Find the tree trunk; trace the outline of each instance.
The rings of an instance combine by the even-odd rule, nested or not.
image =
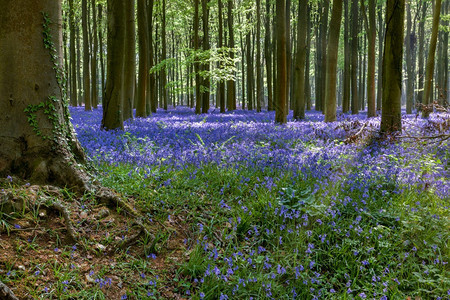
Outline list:
[[[377,110],[381,110],[382,102],[382,67],[383,63],[382,58],[383,50],[383,46],[384,28],[383,23],[382,12],[383,4],[379,1],[378,14],[378,62],[377,83],[377,98],[376,103]]]
[[[295,81],[293,94],[294,102],[294,119],[305,119],[305,74],[306,52],[307,51],[306,44],[306,38],[308,27],[308,21],[307,17],[308,11],[308,0],[299,0],[299,4],[297,36],[297,49],[295,61],[294,74],[294,81]]]
[[[246,35],[246,59],[247,77],[246,75],[247,83],[247,96],[248,110],[253,110],[253,97],[254,93],[253,80],[253,61],[251,57],[251,30],[250,28],[248,32]],[[250,23],[251,17],[250,11],[249,13],[248,11],[247,18],[247,22]]]
[[[218,0],[218,15],[219,19],[218,38],[218,46],[220,50],[220,55],[224,55],[222,49],[224,45],[223,44],[223,16],[222,1]],[[226,109],[225,100],[225,84],[222,78],[218,83],[218,100],[220,107],[220,111],[221,113],[225,113]],[[224,67],[223,63],[220,63],[219,68],[223,69]]]
[[[261,106],[263,102],[264,93],[263,88],[262,68],[261,65],[261,45],[260,40],[261,32],[260,34],[261,28],[261,7],[260,0],[256,0],[256,7],[257,5],[256,12],[257,23],[256,34],[256,45],[257,49],[256,54],[256,70],[257,74],[256,78],[256,106],[257,112],[261,112]]]
[[[167,57],[165,56],[167,56],[166,51],[167,53],[166,38],[166,0],[162,0],[162,14],[161,35],[161,41],[162,45],[161,54],[161,61],[165,61]],[[167,77],[166,68],[165,66],[161,69],[160,73],[160,77],[162,88],[162,97],[164,111],[168,109],[168,94],[166,84],[167,86]]]
[[[125,48],[125,36],[126,32],[125,11],[125,5],[124,1],[118,0],[108,0],[108,32],[107,55],[107,76],[105,96],[103,107],[103,111],[102,128],[107,130],[114,129],[123,129],[123,112],[124,90]]]
[[[76,39],[76,35],[74,15],[74,11],[73,0],[69,0],[69,10],[70,44],[70,79],[71,81],[70,86],[71,90],[70,94],[71,106],[78,106],[77,76],[76,53],[75,43]]]
[[[76,34],[77,38],[76,38],[77,58],[77,67],[78,73],[77,71],[78,91],[78,97],[77,95],[78,101],[78,105],[81,106],[83,101],[83,93],[81,71],[81,46],[80,39],[81,39],[80,35],[80,31],[78,27],[76,29]]]
[[[135,87],[136,65],[136,41],[135,34],[136,36],[135,4],[135,0],[128,0],[124,1],[125,5],[125,21],[126,25],[124,59],[125,59],[124,72],[124,91],[123,116],[124,120],[133,119],[133,106],[135,95]]]
[[[424,93],[423,105],[428,107],[423,109],[422,114],[422,118],[428,118],[430,113],[432,112],[432,107],[430,107],[430,97],[433,89],[432,85],[434,69],[436,48],[438,31],[439,31],[439,25],[441,6],[441,0],[436,0],[433,15],[433,22],[430,42],[427,61],[426,70],[425,84]]]
[[[99,48],[100,67],[101,73],[101,98],[103,101],[103,98],[105,90],[105,73],[103,47],[103,21],[102,23],[103,17],[103,6],[100,4],[98,4],[98,21],[100,25],[98,32]]]
[[[85,157],[72,128],[63,83],[63,76],[61,52],[62,37],[61,2],[53,0],[32,1],[28,0],[18,1],[0,0],[0,38],[0,64],[2,68],[0,75],[0,94],[4,95],[5,101],[0,101],[0,124],[2,131],[0,138],[0,176],[4,177],[15,174],[31,183],[52,184],[71,187],[78,191],[85,191],[90,188],[84,168],[78,163],[84,163]],[[17,22],[17,16],[26,20],[27,26]]]
[[[307,41],[306,52],[306,56],[305,83],[305,96],[306,108],[307,110],[311,110],[312,103],[311,102],[311,94],[310,73],[310,60],[311,38],[311,30],[312,26],[311,17],[311,3],[309,3],[308,8],[307,17],[307,21],[308,25],[307,28]]]
[[[275,110],[276,108],[275,122],[283,124],[287,122],[287,113],[286,109],[287,95],[287,89],[286,85],[288,84],[287,79],[287,49],[286,51],[287,44],[286,21],[286,0],[277,0],[276,3],[276,32],[275,32],[277,44],[277,87],[278,85],[275,102],[276,104]]]
[[[401,99],[402,77],[403,46],[404,30],[405,0],[387,0],[386,11],[386,26],[385,43],[383,57],[383,87],[382,110],[380,132],[388,133],[402,130],[401,117]]]
[[[89,50],[88,27],[88,15],[87,0],[82,0],[82,20],[83,42],[83,83],[84,95],[83,99],[85,104],[85,110],[90,112],[91,108],[91,103],[90,80],[90,55]]]
[[[209,40],[209,9],[208,5],[210,0],[202,0],[202,6],[203,40],[203,49],[205,53],[210,49]],[[204,92],[202,94],[202,113],[208,113],[210,106],[210,80],[209,75],[206,75],[203,79]],[[210,64],[208,59],[203,65],[202,69],[208,74],[210,69]]]
[[[273,93],[272,80],[273,82],[272,73],[272,63],[271,38],[270,13],[270,1],[266,0],[266,9],[265,32],[265,46],[264,44],[265,52],[265,62],[266,66],[267,82],[268,105],[268,111],[273,111]]]
[[[230,54],[230,60],[234,60],[235,53],[234,52],[235,43],[234,39],[233,22],[233,0],[228,0],[228,10],[227,14],[228,22],[229,42]],[[234,79],[230,79],[227,83],[227,107],[229,111],[231,110],[235,110],[236,108],[236,82]]]
[[[155,56],[155,52],[153,44],[153,20],[154,0],[149,0],[147,8],[147,18],[148,26],[147,30],[148,36],[148,71],[154,66]],[[157,112],[157,86],[156,82],[155,73],[151,72],[148,76],[149,80],[147,92],[147,101],[146,103],[147,115]]]
[[[325,96],[325,122],[332,122],[336,121],[336,112],[337,108],[336,101],[336,94],[337,72],[337,62],[339,46],[340,29],[341,25],[342,9],[342,0],[333,0],[333,5],[331,18],[330,23],[330,28],[328,40],[327,61],[326,83]]]
[[[367,34],[368,40],[368,53],[367,76],[367,97],[368,117],[376,117],[376,87],[375,83],[376,51],[376,4],[375,0],[369,0],[368,7],[368,19],[365,8],[364,0],[361,0],[361,6],[363,7],[364,17],[364,22]]]
[[[349,36],[350,28],[350,23],[349,14],[348,1],[344,1],[344,27],[345,25],[344,34],[344,64],[343,87],[343,103],[342,105],[343,113],[347,113],[350,109],[350,69],[350,53],[351,55],[350,48]]]
[[[324,107],[325,92],[325,88],[327,64],[327,36],[328,20],[328,16],[329,6],[330,0],[324,0],[320,19],[319,32],[320,54],[319,58],[318,67],[318,73],[315,75],[318,76],[318,84],[316,88],[316,110],[323,111]]]
[[[358,108],[359,104],[358,95],[357,76],[358,64],[358,23],[359,13],[358,4],[358,0],[353,0],[351,9],[352,21],[351,36],[352,34],[351,43],[351,106],[352,114],[358,114],[359,110]]]
[[[148,25],[146,4],[146,0],[137,0],[138,24],[139,52],[139,73],[137,95],[136,117],[147,117],[146,100],[147,100],[148,84],[149,83],[148,78],[149,71],[148,64],[148,31],[147,33]]]
[[[406,38],[405,37],[406,49],[405,57],[406,61],[407,78],[406,101],[406,113],[411,115],[412,111],[414,92],[414,81],[413,68],[412,64],[415,63],[412,58],[412,50],[414,41],[412,41],[412,25],[411,8],[409,3],[406,4],[407,23]]]
[[[199,49],[199,0],[194,0],[194,19],[193,23],[194,31],[194,49],[195,53],[194,62],[195,80],[196,84],[195,90],[196,90],[195,96],[196,100],[195,114],[200,114],[202,105],[201,89],[202,81],[200,75],[200,66],[198,53]]]
[[[98,86],[97,65],[98,46],[97,25],[98,27],[97,18],[95,0],[91,0],[92,15],[93,39],[92,43],[93,43],[92,59],[91,66],[91,79],[92,95],[91,99],[92,105],[96,110],[98,106]]]

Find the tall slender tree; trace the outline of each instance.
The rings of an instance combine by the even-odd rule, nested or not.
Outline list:
[[[432,85],[433,77],[435,61],[435,57],[437,40],[439,28],[439,24],[442,1],[436,0],[433,15],[433,21],[428,56],[426,67],[426,73],[425,82],[423,103],[425,107],[422,111],[422,117],[428,118],[433,109],[430,106],[433,86]]]
[[[405,4],[405,0],[387,0],[386,7],[386,24],[385,43],[383,57],[383,88],[382,111],[380,131],[384,133],[388,133],[402,130],[401,115],[402,72],[403,52]]]
[[[233,0],[228,0],[228,5],[227,3],[228,8],[227,12],[228,24],[228,29],[229,41],[228,46],[230,50],[230,59],[234,66],[235,48],[234,32],[233,23]],[[236,81],[234,78],[227,81],[227,106],[228,110],[236,110]]]
[[[342,12],[342,0],[333,0],[333,4],[328,41],[327,60],[326,85],[325,94],[325,122],[332,122],[336,121],[336,112],[337,108],[336,99],[337,67],[337,63],[341,22]]]
[[[266,68],[267,84],[267,88],[268,110],[271,111],[273,110],[273,91],[272,80],[273,82],[272,73],[272,59],[271,26],[270,18],[271,4],[270,0],[266,0],[265,29],[264,50],[265,64]]]
[[[98,63],[97,57],[98,53],[98,37],[97,33],[98,27],[97,20],[97,16],[95,0],[91,0],[92,20],[92,53],[91,58],[92,56],[91,65],[91,100],[93,108],[97,109],[98,105],[98,77],[97,73]]]
[[[298,6],[299,8],[298,18],[297,39],[297,48],[295,60],[294,75],[294,89],[293,93],[294,113],[294,119],[305,119],[305,76],[306,54],[307,48],[306,42],[306,38],[308,27],[308,20],[307,16],[308,12],[308,0],[299,0]]]
[[[74,15],[74,5],[73,0],[69,0],[69,17],[70,39],[70,81],[71,79],[70,86],[71,90],[70,94],[71,106],[78,106],[77,76],[76,51],[76,35]]]
[[[148,76],[149,72],[148,61],[148,51],[149,47],[148,42],[148,26],[147,13],[146,0],[137,0],[137,15],[138,27],[139,49],[139,65],[138,70],[139,74],[137,92],[136,117],[147,117],[148,113],[146,104],[148,89]]]
[[[133,109],[135,97],[135,88],[136,66],[136,31],[135,4],[135,0],[126,0],[125,3],[125,21],[126,25],[125,42],[125,49],[124,54],[125,58],[124,67],[124,83],[123,114],[124,120],[127,120],[133,118]]]
[[[357,79],[358,61],[358,21],[359,17],[358,0],[352,0],[351,15],[352,20],[351,33],[351,93],[351,106],[352,114],[357,114],[359,111],[358,105],[359,103]]]
[[[286,107],[287,99],[287,56],[287,50],[286,15],[286,0],[277,0],[276,3],[276,30],[275,34],[277,43],[277,83],[278,81],[276,92],[275,107],[276,111],[275,118],[275,122],[283,124],[287,122],[287,111]]]
[[[91,97],[90,74],[90,54],[89,47],[88,24],[88,18],[89,12],[88,14],[87,0],[82,0],[82,20],[83,42],[83,89],[84,95],[83,93],[83,98],[85,105],[85,110],[91,110]]]
[[[256,106],[257,112],[261,112],[261,108],[264,94],[263,87],[262,69],[261,62],[261,45],[260,41],[261,31],[261,0],[256,0],[256,19],[257,23],[256,28],[256,45],[257,49],[256,54],[256,68],[257,76],[256,83]]]

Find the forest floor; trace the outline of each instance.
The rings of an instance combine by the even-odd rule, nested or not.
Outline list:
[[[239,111],[196,116],[191,109],[181,107],[157,113],[146,119],[137,119],[126,124],[126,131],[100,131],[101,110],[86,112],[81,108],[71,108],[74,127],[90,159],[90,167],[103,185],[116,191],[133,207],[144,215],[151,232],[150,236],[142,235],[133,243],[120,248],[121,242],[135,236],[139,230],[130,216],[120,207],[107,209],[91,195],[77,196],[66,189],[58,190],[30,185],[11,177],[0,179],[0,199],[14,199],[15,203],[30,202],[40,205],[16,208],[12,214],[2,213],[0,220],[0,280],[11,288],[20,299],[368,299],[448,299],[450,295],[449,247],[450,155],[450,113],[434,114],[426,121],[411,115],[403,115],[403,134],[381,138],[378,134],[380,118],[367,119],[362,115],[340,115],[336,123],[324,123],[321,113],[308,112],[306,121],[275,125],[273,113]],[[46,207],[45,203],[53,200],[65,203],[80,239],[74,243],[68,241],[64,219],[56,212]]]

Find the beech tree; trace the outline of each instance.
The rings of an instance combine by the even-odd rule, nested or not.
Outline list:
[[[288,85],[287,78],[287,52],[286,48],[287,46],[286,19],[286,0],[278,0],[276,3],[276,33],[275,31],[277,46],[277,74],[278,86],[276,90],[276,94],[275,105],[276,112],[275,121],[282,124],[287,122],[287,85]]]
[[[402,131],[401,116],[401,102],[402,80],[403,47],[404,33],[405,0],[387,0],[386,9],[386,25],[385,44],[383,56],[383,86],[382,109],[381,123],[380,130],[386,133],[398,131]]]

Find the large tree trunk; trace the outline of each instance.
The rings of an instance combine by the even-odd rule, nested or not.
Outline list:
[[[336,101],[336,94],[337,72],[337,63],[341,22],[342,12],[342,0],[333,0],[332,16],[330,22],[330,28],[328,40],[327,61],[326,83],[325,96],[325,122],[332,122],[336,121],[336,112],[337,108]]]
[[[383,88],[382,111],[380,131],[386,133],[398,131],[402,131],[401,116],[401,99],[402,77],[403,48],[404,30],[405,0],[387,0],[386,11],[386,23],[385,44],[383,56]]]
[[[89,49],[88,26],[88,15],[87,0],[82,0],[82,20],[83,42],[83,83],[84,95],[83,99],[85,104],[85,110],[89,111],[93,108],[91,107],[90,76],[90,56]]]
[[[107,130],[114,129],[123,129],[123,112],[124,90],[125,39],[126,26],[125,17],[125,3],[121,0],[108,0],[108,33],[107,56],[107,76],[105,96],[103,107],[103,111],[102,128]]]
[[[60,186],[67,186],[83,192],[89,189],[88,179],[82,166],[77,163],[84,163],[85,158],[69,120],[68,104],[63,86],[63,75],[61,53],[62,34],[61,29],[61,1],[50,0],[34,1],[28,0],[18,1],[0,0],[0,38],[0,94],[4,95],[5,101],[0,101],[0,126],[2,130],[0,137],[0,177],[15,174],[32,183],[50,183]],[[27,27],[16,20],[18,15],[26,21]]]
[[[428,106],[430,106],[432,90],[433,89],[432,85],[434,69],[435,61],[435,56],[437,40],[438,33],[439,29],[439,25],[441,6],[441,0],[436,0],[433,15],[433,20],[432,31],[429,48],[426,68],[426,72],[424,93],[423,104],[428,107],[423,109],[422,113],[422,117],[427,118],[429,117],[430,112],[432,112],[432,108]]]
[[[125,57],[124,74],[124,93],[123,116],[124,120],[133,119],[133,106],[135,95],[135,87],[136,65],[136,41],[135,34],[136,36],[135,19],[135,0],[128,0],[124,1],[125,5],[125,20],[126,24],[125,45],[125,49],[124,53]]]
[[[294,96],[294,119],[305,119],[305,78],[306,48],[306,38],[308,27],[308,21],[307,17],[308,11],[308,0],[299,0],[298,26],[297,31],[297,49],[295,61],[294,74],[294,81],[295,81],[293,94]]]
[[[146,102],[148,89],[147,86],[149,82],[148,77],[148,35],[147,28],[148,30],[147,10],[145,4],[146,0],[138,0],[137,6],[138,10],[138,27],[139,49],[139,76],[138,83],[137,96],[136,117],[147,117]]]
[[[275,104],[276,113],[275,118],[275,122],[283,124],[287,122],[287,111],[286,107],[287,99],[287,89],[286,85],[288,84],[287,79],[287,48],[286,17],[286,0],[278,0],[276,3],[276,32],[275,32],[277,44],[277,84]]]

